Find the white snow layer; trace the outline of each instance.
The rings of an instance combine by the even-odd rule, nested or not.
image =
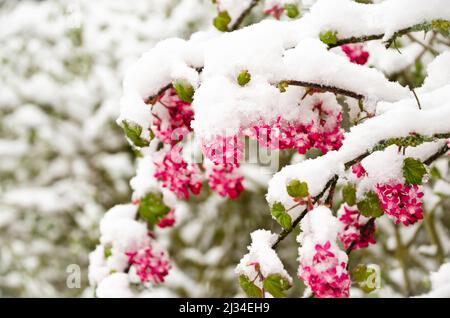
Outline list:
[[[394,102],[411,95],[409,91],[398,84],[389,82],[379,71],[351,63],[343,57],[327,50],[326,46],[317,39],[321,31],[336,30],[338,38],[377,34],[385,34],[385,38],[392,36],[395,31],[434,19],[450,19],[450,8],[446,0],[433,0],[425,2],[421,0],[389,0],[371,5],[360,4],[349,0],[319,0],[303,18],[289,22],[277,21],[265,21],[237,31],[223,34],[214,31],[195,35],[188,41],[170,39],[162,42],[143,56],[128,72],[124,81],[124,93],[119,121],[126,119],[143,126],[142,137],[148,138],[148,130],[151,117],[150,107],[144,103],[145,99],[158,93],[161,89],[175,80],[184,80],[196,88],[193,106],[196,113],[193,127],[200,140],[216,134],[222,134],[227,130],[236,131],[242,123],[270,117],[274,118],[286,104],[293,105],[298,101],[298,89],[282,95],[274,86],[279,80],[298,80],[339,87],[362,95],[370,102],[385,101]],[[236,76],[243,70],[248,70],[252,77],[250,82],[244,87],[237,85]],[[226,7],[228,2],[235,4],[235,1],[221,1],[220,5]],[[197,69],[202,67],[203,71],[199,78]],[[241,1],[242,7],[249,1]],[[339,15],[346,19],[335,19]]]

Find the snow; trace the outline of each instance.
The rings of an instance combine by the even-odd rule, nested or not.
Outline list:
[[[300,245],[298,252],[300,262],[312,260],[316,252],[315,248],[317,244],[323,245],[329,241],[331,245],[330,250],[334,253],[339,260],[339,263],[343,262],[347,263],[348,257],[344,251],[340,250],[336,242],[338,233],[341,229],[342,225],[337,218],[333,216],[331,210],[324,206],[319,206],[307,213],[300,223],[301,233],[298,235],[297,240]]]
[[[446,298],[450,297],[450,263],[442,264],[437,272],[432,272],[430,276],[431,284],[431,292],[421,295],[420,297],[433,298]]]
[[[450,83],[450,52],[446,51],[438,56],[428,65],[427,70],[428,75],[423,85],[419,91],[431,91],[439,88]]]
[[[244,255],[240,262],[237,266],[235,272],[238,275],[245,275],[249,280],[253,280],[259,273],[255,270],[255,263],[259,264],[261,273],[265,277],[278,274],[292,284],[292,279],[285,269],[276,252],[271,247],[275,242],[277,238],[277,235],[265,230],[258,230],[251,233],[251,238],[252,242],[250,246],[248,246],[248,254]],[[261,287],[262,283],[256,279],[255,284]]]
[[[383,41],[388,39],[397,31],[418,24],[436,19],[450,19],[450,8],[446,0],[430,0],[425,3],[421,0],[388,0],[372,5],[361,4],[354,1],[342,0],[319,0],[310,10],[311,14],[311,18],[318,26],[319,30],[336,30],[339,38],[359,37],[364,35],[377,34],[384,34]],[[345,17],[345,19],[336,19],[336,16]]]
[[[113,273],[101,281],[96,290],[97,297],[102,298],[131,298],[136,295],[130,290],[128,275],[124,273]]]
[[[231,135],[239,128],[239,118],[246,122],[259,120],[255,116],[267,117],[293,104],[298,96],[298,90],[291,90],[286,94],[281,94],[273,85],[282,80],[297,80],[332,86],[353,91],[364,96],[369,104],[382,100],[392,102],[411,96],[410,92],[396,83],[389,82],[380,71],[351,63],[344,57],[329,51],[317,38],[320,32],[326,30],[337,30],[340,38],[370,34],[384,34],[386,39],[396,31],[431,19],[450,17],[450,10],[443,0],[433,0],[432,4],[424,6],[422,1],[389,0],[369,6],[346,0],[319,0],[303,18],[292,22],[274,21],[265,21],[234,32],[222,34],[212,31],[202,36],[193,36],[191,40],[170,39],[162,42],[145,54],[129,70],[124,81],[124,92],[119,122],[125,119],[143,126],[142,138],[148,138],[148,129],[151,118],[150,108],[144,103],[145,99],[158,93],[160,89],[176,80],[185,80],[196,89],[193,106],[196,113],[193,127],[201,141],[228,130]],[[244,88],[237,85],[236,78],[241,70],[248,70],[253,78]],[[220,2],[219,6],[228,8],[232,4],[236,12],[241,12],[247,2]],[[200,77],[195,69],[202,67],[203,71]],[[345,16],[347,19],[334,19],[338,15]],[[407,5],[410,10],[402,10]],[[152,72],[142,72],[143,68]]]

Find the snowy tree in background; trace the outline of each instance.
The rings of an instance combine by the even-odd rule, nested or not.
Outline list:
[[[133,155],[119,127],[113,123],[118,114],[118,103],[124,71],[140,53],[150,48],[156,41],[172,36],[187,36],[211,19],[212,9],[207,1],[195,0],[174,1],[170,0],[134,1],[132,6],[126,1],[119,0],[111,1],[7,1],[0,1],[0,65],[0,180],[0,296],[52,296],[79,295],[86,286],[88,254],[95,246],[98,236],[98,222],[106,210],[116,204],[127,201],[130,195],[128,181],[134,172]],[[69,274],[66,270],[71,263],[81,267],[81,288],[70,289],[65,282]]]
[[[301,2],[293,0],[214,0],[217,13],[210,29],[195,34],[187,41],[174,38],[160,42],[128,69],[124,80],[120,116],[118,120],[134,150],[140,153],[136,176],[130,181],[133,192],[131,203],[113,207],[100,222],[100,243],[90,257],[90,284],[98,297],[166,296],[198,296],[311,297],[388,296],[450,296],[450,283],[448,267],[449,203],[450,71],[450,8],[446,0],[396,0],[374,1],[327,0]],[[268,154],[269,163],[261,159],[261,154]]]

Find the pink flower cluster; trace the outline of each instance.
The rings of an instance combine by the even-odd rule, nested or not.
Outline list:
[[[165,91],[158,100],[159,104],[163,106],[163,108],[153,112],[153,121],[152,130],[157,138],[168,144],[173,145],[184,139],[187,134],[192,131],[190,124],[194,117],[194,113],[190,103],[182,101],[178,96],[174,88],[172,88]]]
[[[235,169],[233,165],[224,165],[222,166],[216,166],[212,167],[208,175],[208,182],[211,188],[220,195],[224,197],[228,196],[231,199],[236,199],[239,195],[244,189],[243,182],[244,177],[235,173],[233,173]]]
[[[179,199],[188,199],[190,194],[198,195],[201,191],[203,179],[199,164],[187,163],[182,157],[181,153],[183,149],[179,143],[192,129],[190,125],[194,114],[190,104],[183,101],[177,95],[175,90],[172,88],[165,91],[158,99],[160,108],[153,112],[154,119],[152,129],[158,139],[172,147],[163,157],[154,161],[155,167],[154,177],[161,182],[163,186],[176,194]],[[219,137],[208,144],[204,143],[202,147],[205,153],[215,164],[220,165],[212,170],[208,175],[210,187],[222,196],[227,196],[234,199],[244,190],[242,183],[243,177],[236,174],[235,167],[239,166],[238,162],[241,160],[243,144],[239,137],[233,137]],[[175,221],[173,213],[162,220],[158,226],[163,227],[172,226]]]
[[[376,242],[374,238],[375,224],[371,226],[366,226],[369,219],[361,215],[357,209],[349,207],[345,204],[338,212],[339,220],[344,226],[343,230],[338,234],[338,238],[343,244],[345,249],[347,249],[355,242],[352,249],[354,250],[367,247],[371,244],[375,244]]]
[[[182,158],[181,153],[182,147],[174,146],[163,158],[160,162],[155,161],[155,169],[154,178],[163,182],[163,187],[165,187],[176,194],[179,199],[189,199],[189,190],[195,195],[200,193],[202,185],[202,178],[199,167],[196,163],[189,164]]]
[[[365,51],[363,45],[359,44],[351,44],[347,45],[342,45],[341,48],[343,51],[347,56],[351,62],[357,64],[362,65],[366,64],[369,58],[369,52]]]
[[[313,257],[312,262],[301,264],[299,270],[299,278],[306,282],[316,297],[321,298],[344,298],[349,297],[350,278],[346,269],[346,262],[340,262],[334,253],[330,250],[331,244],[328,240],[324,245],[316,244],[315,249],[316,253]]]
[[[217,136],[214,138],[207,142],[202,142],[201,147],[203,152],[207,158],[211,160],[214,164],[219,165],[231,165],[238,166],[240,161],[243,157],[243,149],[244,145],[239,136],[235,135],[233,136]]]
[[[384,212],[392,219],[393,219],[395,224],[403,223],[406,226],[413,224],[419,220],[423,219],[423,211],[421,198],[424,196],[418,185],[410,185],[399,183],[393,183],[391,184],[376,184],[376,193],[381,203]]]
[[[147,282],[153,282],[154,284],[158,284],[164,281],[165,276],[168,275],[169,271],[171,267],[167,259],[164,251],[156,251],[151,247],[147,247],[138,251],[128,252],[125,253],[128,258],[128,263],[136,268],[136,273],[139,277],[142,283]]]
[[[279,115],[275,122],[270,124],[262,123],[246,130],[246,135],[257,140],[261,146],[271,149],[296,149],[301,153],[307,153],[305,152],[312,147],[307,133],[311,130],[312,125],[293,124],[283,120]]]
[[[245,130],[245,134],[252,138],[256,139],[263,146],[272,149],[295,149],[301,154],[305,154],[309,149],[314,148],[320,149],[324,154],[329,151],[338,149],[341,147],[343,139],[343,131],[340,126],[342,119],[342,113],[333,113],[325,110],[321,102],[314,105],[313,109],[317,114],[318,121],[307,124],[295,123],[290,123],[284,120],[279,115],[275,122],[268,124],[264,123]]]

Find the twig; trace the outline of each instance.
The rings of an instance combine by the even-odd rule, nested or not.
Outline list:
[[[337,47],[342,45],[354,43],[358,43],[370,41],[383,39],[385,35],[383,32],[383,34],[379,34],[367,35],[359,37],[352,37],[344,39],[340,39],[335,43],[328,46],[330,48]],[[385,41],[386,48],[389,48],[395,40],[397,38],[412,32],[420,31],[429,28],[430,23],[420,23],[422,24],[417,24],[407,28],[402,29],[394,33],[392,37]]]
[[[354,98],[360,100],[364,98],[365,97],[361,94],[356,93],[348,90],[336,87],[320,84],[294,80],[286,80],[284,81],[280,81],[286,83],[289,85],[297,86],[314,88],[346,96]]]
[[[421,104],[419,99],[414,89],[410,87],[409,90],[410,88],[410,90],[413,94],[415,98],[418,105],[418,107],[421,111],[422,109]]]
[[[432,155],[427,159],[423,162],[424,164],[429,165],[436,160],[441,156],[445,154],[449,151],[449,148],[447,144],[446,144],[438,151]]]
[[[251,11],[260,1],[261,0],[253,0],[250,4],[241,14],[236,20],[233,24],[229,29],[229,31],[234,31],[238,29],[245,18]]]
[[[374,217],[373,217],[369,219],[369,220],[361,229],[360,233],[361,237],[356,240],[354,240],[346,250],[346,254],[349,255],[350,255],[358,240],[360,240],[364,236],[366,232],[369,228],[374,226],[374,223],[376,218]]]
[[[302,212],[292,223],[292,225],[289,229],[285,229],[281,232],[279,234],[276,241],[272,246],[274,250],[278,245],[286,236],[292,232],[292,231],[304,217],[305,217],[309,210],[305,208]],[[314,204],[318,202],[323,196],[329,188],[331,188],[334,183],[337,182],[338,176],[336,175],[331,179],[330,179],[321,193],[314,197],[313,202]],[[292,210],[295,207],[297,207],[301,205],[301,203],[298,203],[286,211]]]
[[[434,48],[427,44],[420,41],[415,38],[410,34],[407,34],[407,37],[413,42],[418,44],[424,48],[425,49],[429,51],[435,56],[436,56],[440,53],[434,49]]]

